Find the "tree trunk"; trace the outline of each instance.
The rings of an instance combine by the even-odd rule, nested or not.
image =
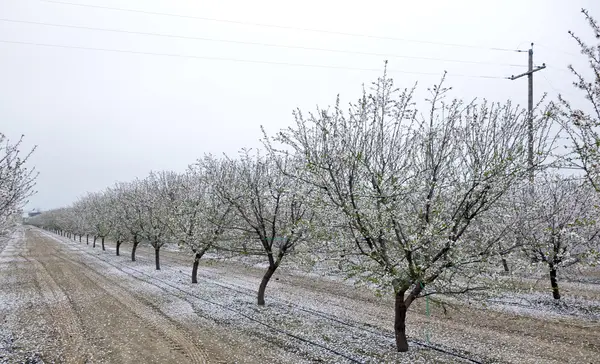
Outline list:
[[[102,235],[101,240],[102,250],[105,251],[105,237],[103,236]]]
[[[131,255],[131,259],[132,261],[136,261],[135,256],[137,247],[139,243],[135,237],[134,240]]]
[[[120,256],[120,249],[121,241],[119,240],[117,240],[116,245],[116,256]]]
[[[510,271],[507,261],[503,256],[502,258],[502,262],[504,270],[505,273],[509,273]]]
[[[277,265],[270,265],[261,282],[258,293],[258,305],[263,306],[265,305],[265,301],[264,298],[266,287],[269,281],[277,268]]]
[[[89,234],[86,234],[86,244],[90,245],[89,244]]]
[[[81,244],[82,240],[82,236],[80,233],[79,237],[79,241]]]
[[[96,244],[97,236],[94,236],[93,243],[93,248],[95,248]]]
[[[407,352],[409,348],[407,339],[406,334],[406,319],[407,307],[404,301],[404,291],[400,291],[396,293],[395,302],[395,316],[394,327],[396,343],[396,347],[398,352]]]
[[[160,270],[160,265],[159,254],[160,246],[156,246],[155,249],[155,258],[156,270]]]
[[[204,253],[204,251],[200,252],[196,252],[195,254],[192,272],[192,283],[197,283],[197,274],[199,263],[200,260]]]
[[[554,299],[557,300],[561,298],[557,281],[557,272],[554,266],[550,265],[550,278],[553,296]]]

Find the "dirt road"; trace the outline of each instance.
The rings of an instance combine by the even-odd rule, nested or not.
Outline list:
[[[192,259],[179,252],[162,251],[162,271],[154,271],[153,250],[140,245],[136,262],[130,262],[128,243],[121,247],[122,256],[116,258],[113,243],[107,242],[107,251],[74,241],[32,228],[20,230],[20,235],[0,245],[0,363],[26,362],[63,363],[327,363],[361,362],[452,363],[595,363],[600,356],[600,323],[570,316],[560,318],[483,310],[465,304],[443,316],[441,309],[432,309],[432,317],[425,317],[424,301],[411,306],[408,329],[411,340],[411,352],[402,354],[393,353],[394,341],[391,328],[392,300],[373,297],[372,293],[339,282],[287,273],[284,269],[277,273],[267,290],[267,307],[257,307],[255,292],[264,270],[229,261],[223,262],[204,260],[199,273],[199,283],[193,286],[189,281]],[[591,296],[597,286],[589,286]]]
[[[218,333],[205,330],[196,319],[180,322],[162,312],[158,305],[159,300],[148,291],[132,291],[126,277],[117,277],[103,273],[103,267],[96,262],[88,261],[78,252],[38,231],[27,230],[21,239],[14,239],[5,246],[0,255],[0,285],[2,302],[0,319],[20,337],[19,346],[34,351],[34,355],[45,362],[84,363],[221,363],[237,361],[235,350],[223,350],[218,340]]]

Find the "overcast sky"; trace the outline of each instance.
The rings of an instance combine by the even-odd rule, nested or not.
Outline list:
[[[0,131],[15,139],[25,133],[25,147],[39,146],[30,162],[39,170],[38,192],[26,207],[47,209],[68,205],[87,191],[98,191],[118,181],[126,181],[145,176],[150,170],[182,170],[205,153],[234,155],[241,147],[259,146],[260,125],[273,132],[294,122],[291,112],[296,108],[308,111],[333,104],[338,92],[345,103],[360,97],[362,83],[368,84],[380,75],[386,58],[397,86],[410,87],[418,80],[422,92],[448,70],[448,84],[454,87],[453,96],[469,100],[476,97],[499,101],[511,100],[525,106],[527,101],[527,78],[511,81],[502,78],[526,71],[527,54],[507,50],[526,49],[534,42],[534,64],[546,63],[548,68],[535,74],[535,98],[546,92],[554,99],[559,91],[576,102],[582,97],[571,87],[572,77],[565,69],[569,63],[585,69],[585,62],[567,31],[571,29],[589,41],[595,41],[579,10],[584,7],[600,20],[600,1],[590,0],[356,1],[309,0],[294,2],[283,1],[85,0],[0,0]],[[97,29],[121,30],[109,32]]]

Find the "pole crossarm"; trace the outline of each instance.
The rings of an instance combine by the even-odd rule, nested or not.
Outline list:
[[[527,76],[541,70],[546,68],[545,62],[544,64],[543,62],[542,66],[539,66],[532,70],[521,74],[520,75],[507,77],[507,79],[514,80],[522,77]]]

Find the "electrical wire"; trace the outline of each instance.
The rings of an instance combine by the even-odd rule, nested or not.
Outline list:
[[[72,3],[71,2],[52,0],[40,0],[38,1],[49,3],[74,6],[126,12],[174,17],[224,23],[262,27],[290,30],[310,32],[337,35],[375,39],[398,41],[415,43],[436,45],[454,47],[500,51],[515,52],[515,49],[471,45],[419,40],[386,36],[335,31],[320,29],[307,28],[279,25],[260,23],[222,19],[196,16],[170,13],[158,12],[97,5]]]
[[[557,71],[569,74],[569,75],[573,75],[572,74],[568,69],[564,69],[560,67],[552,66],[547,65],[546,67],[551,69]]]
[[[250,45],[255,45],[267,47],[306,50],[349,54],[373,56],[392,58],[401,58],[433,61],[472,64],[493,65],[515,67],[526,67],[523,65],[494,62],[475,61],[416,56],[411,56],[394,54],[366,52],[334,49],[288,45],[257,42],[229,40],[201,37],[178,35],[149,32],[131,31],[127,30],[103,28],[84,26],[70,25],[51,23],[0,18],[0,21],[6,22],[35,25],[97,31],[109,32],[160,37],[203,41]]]
[[[541,73],[543,77],[552,90],[558,94],[567,95],[573,97],[575,97],[575,95],[571,92],[566,91],[562,90],[562,91],[555,88],[552,82],[542,73]]]
[[[574,57],[579,57],[582,55],[580,54],[576,54],[571,52],[565,51],[552,47],[547,46],[542,44],[536,43],[536,45],[540,46],[548,50],[558,53],[560,53]]]
[[[381,69],[369,68],[363,68],[339,66],[310,64],[292,63],[272,61],[253,60],[233,58],[223,57],[201,56],[170,53],[162,53],[114,49],[65,45],[31,42],[4,40],[0,40],[0,43],[37,46],[42,47],[50,47],[68,49],[88,50],[119,53],[171,57],[197,59],[220,61],[277,65],[303,67],[309,67],[346,70],[365,71],[370,71],[381,72]],[[437,76],[441,76],[441,73],[429,72],[408,71],[388,69],[388,72],[420,75]],[[448,73],[448,76],[491,79],[506,79],[503,77],[493,76],[471,75]]]
[[[561,92],[555,88],[548,78],[542,73],[541,73],[546,82],[550,87],[550,88],[558,94],[561,94]]]

